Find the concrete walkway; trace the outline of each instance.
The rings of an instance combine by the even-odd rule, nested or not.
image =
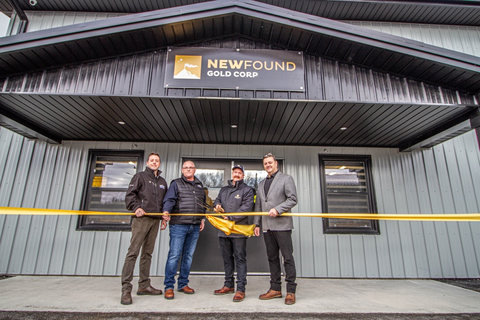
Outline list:
[[[432,319],[480,319],[480,293],[432,280],[366,280],[344,279],[298,279],[297,302],[294,306],[285,306],[283,298],[263,302],[257,298],[269,288],[269,280],[267,276],[249,276],[245,301],[238,303],[232,302],[233,295],[214,296],[212,291],[223,286],[223,276],[191,276],[190,286],[197,291],[193,296],[175,291],[175,300],[166,300],[163,296],[136,296],[137,279],[134,279],[133,305],[125,306],[120,304],[120,277],[41,276],[18,276],[0,280],[0,319],[56,319],[74,318],[117,319],[186,319],[274,319],[308,319],[312,318],[333,319],[398,319],[418,317]],[[153,277],[152,285],[163,290],[163,277]]]

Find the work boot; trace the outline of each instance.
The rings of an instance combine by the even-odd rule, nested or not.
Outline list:
[[[128,305],[132,304],[132,299],[131,292],[122,292],[121,300],[121,304],[124,305]]]

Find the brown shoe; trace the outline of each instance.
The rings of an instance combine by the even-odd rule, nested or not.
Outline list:
[[[166,289],[165,291],[164,298],[170,300],[174,299],[174,290],[172,289]]]
[[[178,290],[180,292],[184,292],[186,294],[193,294],[195,293],[194,289],[190,288],[188,285]]]
[[[282,296],[282,295],[281,291],[277,291],[270,289],[269,289],[267,293],[260,295],[259,298],[261,300],[269,300],[275,298],[281,298]]]
[[[287,293],[285,300],[285,304],[287,305],[291,305],[295,304],[296,300],[295,297],[295,293]]]
[[[121,300],[121,304],[124,305],[128,305],[132,304],[132,299],[131,292],[122,292]]]
[[[214,294],[217,295],[222,295],[232,293],[234,292],[234,288],[229,288],[225,286],[221,287],[223,288],[214,291]]]
[[[144,289],[138,289],[137,294],[138,295],[160,295],[162,294],[162,290],[156,289],[154,287],[150,286],[148,288]]]
[[[240,302],[244,300],[245,296],[245,292],[240,291],[236,291],[236,292],[233,298],[233,302]]]

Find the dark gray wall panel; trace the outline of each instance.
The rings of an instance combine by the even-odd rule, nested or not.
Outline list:
[[[228,97],[272,99],[301,99],[347,101],[433,103],[444,104],[475,104],[473,96],[385,73],[378,72],[335,61],[307,55],[305,57],[305,77],[307,92],[295,92],[253,91],[253,95],[245,91],[205,89],[196,90],[179,88],[164,88],[166,50],[158,50],[144,53],[61,68],[20,76],[10,77],[6,79],[1,92],[18,92],[72,94],[108,94],[136,96],[141,97],[145,96],[196,97]],[[203,45],[209,47],[269,48],[266,45],[247,40],[235,38],[228,41],[212,41]]]

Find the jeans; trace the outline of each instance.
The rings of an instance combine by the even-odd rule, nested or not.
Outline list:
[[[219,242],[224,264],[225,274],[225,279],[224,286],[228,288],[234,288],[234,273],[235,267],[237,272],[237,291],[245,292],[245,287],[247,283],[247,273],[246,250],[247,238],[235,238],[219,237]]]
[[[295,283],[296,277],[296,272],[295,263],[293,255],[293,246],[291,236],[292,231],[271,231],[269,230],[264,233],[264,241],[265,241],[270,271],[270,289],[277,291],[281,291],[281,268],[279,255],[279,251],[281,252],[284,260],[285,276],[286,285],[288,293],[295,293],[297,284]]]
[[[165,289],[173,289],[175,284],[175,276],[177,272],[178,263],[181,256],[180,269],[180,273],[178,279],[178,289],[181,289],[188,285],[189,280],[188,279],[193,258],[200,230],[200,225],[194,225],[190,224],[186,225],[177,224],[169,225],[170,239],[169,246],[170,246],[165,269],[165,279],[164,281]]]
[[[139,282],[138,289],[145,289],[150,287],[150,277],[149,279],[152,255],[159,228],[160,219],[157,219],[145,216],[146,217],[133,218],[132,223],[132,234],[129,248],[127,253],[122,271],[122,276],[121,280],[122,284],[122,292],[132,292],[132,286],[131,282],[133,278],[134,269],[136,261],[141,249],[140,263],[139,266]]]

